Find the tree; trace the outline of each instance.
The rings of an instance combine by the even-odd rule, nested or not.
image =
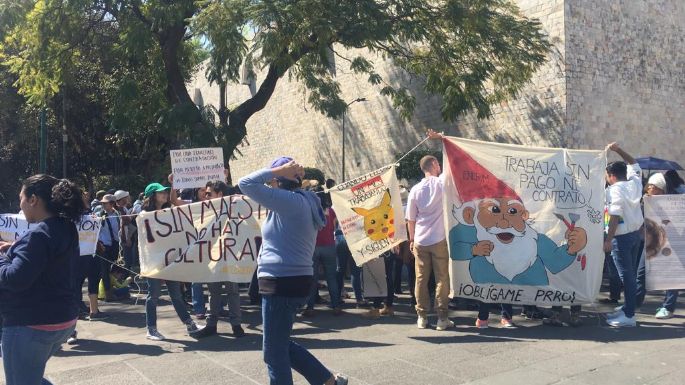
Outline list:
[[[441,110],[444,119],[450,121],[473,109],[481,119],[490,115],[490,106],[516,94],[544,61],[549,46],[538,21],[525,18],[510,0],[363,0],[351,1],[329,0],[179,0],[175,1],[159,0],[39,0],[7,37],[2,50],[12,71],[17,75],[19,91],[35,103],[56,92],[69,75],[71,61],[79,58],[81,38],[97,31],[99,25],[106,24],[115,27],[119,34],[111,46],[125,54],[147,52],[163,68],[165,97],[170,109],[159,113],[161,123],[177,134],[176,146],[189,137],[192,144],[213,142],[224,147],[227,154],[231,155],[246,134],[245,123],[267,104],[281,78],[288,74],[303,83],[308,93],[308,102],[319,112],[338,118],[346,108],[337,83],[329,70],[330,59],[335,55],[346,61],[353,72],[366,75],[370,83],[378,86],[405,118],[412,116],[415,98],[407,88],[389,83],[375,71],[375,63],[362,57],[344,57],[339,48],[366,48],[391,60],[400,68],[425,80],[425,91],[442,96]],[[186,85],[191,73],[186,71],[198,51],[192,48],[196,37],[201,37],[209,52],[206,77],[221,86],[237,80],[243,64],[265,69],[265,77],[254,95],[233,108],[226,107],[224,93],[217,112],[218,122],[211,124],[211,115],[204,115],[191,101]]]

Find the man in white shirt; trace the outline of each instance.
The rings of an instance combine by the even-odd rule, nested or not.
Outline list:
[[[448,318],[448,309],[450,284],[449,277],[449,258],[443,218],[443,192],[444,178],[440,176],[441,168],[437,159],[432,156],[425,156],[420,161],[420,166],[425,176],[419,183],[412,187],[407,200],[406,218],[408,223],[410,247],[415,257],[416,279],[415,285],[416,309],[418,316],[417,324],[418,328],[425,329],[428,323],[427,314],[430,309],[430,300],[428,290],[428,282],[432,270],[435,276],[436,286],[436,297],[435,304],[438,316],[437,330],[445,330],[455,325]],[[441,136],[430,131],[429,137]]]
[[[632,156],[627,153],[615,143],[610,143],[607,148],[621,156],[625,162],[613,162],[608,164],[606,170],[606,179],[609,186],[606,192],[606,202],[609,219],[604,247],[605,253],[610,251],[624,287],[624,305],[616,311],[607,315],[607,321],[609,325],[617,327],[636,326],[634,314],[636,301],[636,266],[640,252],[640,236],[639,231],[644,222],[640,202],[642,195],[641,169]]]

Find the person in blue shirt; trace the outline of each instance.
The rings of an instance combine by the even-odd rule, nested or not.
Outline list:
[[[241,179],[238,185],[243,194],[270,210],[262,226],[262,243],[258,261],[258,273],[259,291],[262,296],[263,340],[263,356],[267,367],[271,385],[293,385],[292,368],[302,375],[310,384],[347,385],[347,379],[339,375],[334,375],[303,347],[290,339],[296,312],[305,304],[313,278],[313,257],[317,234],[325,225],[325,216],[319,199],[315,193],[300,189],[304,168],[288,157],[281,157],[272,162],[270,168],[259,170]]]
[[[2,355],[6,385],[28,385],[51,384],[43,377],[47,360],[52,356],[74,331],[79,311],[80,291],[77,296],[74,276],[77,270],[74,265],[79,256],[79,238],[76,224],[86,209],[80,189],[70,181],[42,174],[27,178],[24,182],[20,194],[20,207],[28,222],[35,225],[8,248],[6,244],[0,245],[0,251],[6,251],[6,255],[0,257],[0,311],[3,321]]]

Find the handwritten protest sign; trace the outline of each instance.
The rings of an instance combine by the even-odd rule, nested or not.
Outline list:
[[[394,166],[388,166],[334,187],[330,191],[333,203],[333,207],[337,215],[341,229],[346,239],[356,263],[360,266],[369,261],[378,257],[384,252],[399,244],[407,238],[404,216],[398,183]]]
[[[153,278],[187,282],[218,282],[227,281],[241,283],[250,282],[257,263],[258,247],[261,242],[261,232],[259,223],[266,214],[266,210],[245,196],[237,195],[175,207],[153,212],[142,212],[137,218],[141,275]]]
[[[102,219],[91,215],[84,215],[80,223],[77,224],[80,244],[80,255],[90,255],[95,254]],[[20,238],[26,232],[36,224],[29,224],[22,214],[0,214],[0,239],[7,241],[14,241]]]
[[[452,295],[492,303],[533,304],[546,306],[592,303],[599,290],[604,259],[602,213],[604,202],[604,170],[606,163],[606,152],[542,148],[482,142],[455,138],[444,138],[445,172],[444,206],[449,240],[451,285]]]
[[[644,197],[645,221],[645,249],[646,286],[648,290],[662,290],[685,289],[685,195],[661,195],[657,196],[648,196]]]
[[[222,148],[196,148],[192,149],[171,150],[171,166],[174,177],[173,186],[176,189],[204,187],[208,181],[224,180],[224,161]]]

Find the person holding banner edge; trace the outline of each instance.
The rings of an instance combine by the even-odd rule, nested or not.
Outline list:
[[[325,226],[325,218],[319,198],[314,193],[301,190],[299,186],[304,175],[304,168],[289,157],[280,157],[272,162],[269,168],[257,171],[241,179],[239,183],[240,191],[271,211],[262,225],[262,245],[258,261],[258,271],[259,291],[262,296],[263,342],[263,358],[267,366],[271,385],[293,385],[292,369],[303,375],[310,384],[343,385],[348,384],[347,377],[334,375],[306,349],[290,339],[296,312],[305,304],[313,277],[312,259],[318,231]]]
[[[642,189],[641,170],[635,159],[621,148],[616,142],[608,144],[607,149],[616,152],[625,161],[618,161],[609,163],[606,168],[606,178],[608,185],[606,196],[607,211],[610,216],[604,246],[604,252],[610,251],[615,263],[624,288],[624,305],[616,309],[616,311],[607,315],[607,324],[616,327],[633,327],[637,325],[634,314],[636,303],[636,287],[637,283],[636,268],[639,255],[640,235],[639,231],[644,222],[640,204],[642,196]]]
[[[157,329],[157,316],[156,312],[158,300],[161,293],[162,280],[150,278],[147,278],[148,286],[148,292],[145,305],[147,333],[146,338],[155,341],[160,341],[166,339]],[[186,327],[188,333],[192,336],[191,333],[199,329],[188,313],[182,297],[180,282],[165,280],[166,284],[172,304],[179,318]],[[165,187],[158,183],[151,183],[145,189],[144,195],[146,200],[143,205],[142,211],[155,211],[170,207],[169,187]]]

